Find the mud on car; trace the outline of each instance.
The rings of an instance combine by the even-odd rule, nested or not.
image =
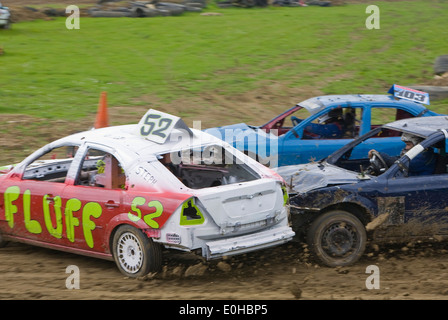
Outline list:
[[[281,244],[291,240],[294,234],[288,222],[287,196],[283,181],[279,175],[223,142],[201,131],[189,129],[180,118],[154,110],[149,110],[138,124],[101,128],[74,134],[50,143],[36,151],[19,164],[0,167],[0,247],[11,240],[115,261],[120,271],[127,276],[136,277],[160,270],[162,262],[162,248],[196,252],[209,259],[249,252]]]
[[[342,266],[355,263],[365,252],[366,242],[405,242],[417,239],[436,240],[444,239],[448,234],[448,174],[447,167],[448,117],[437,116],[401,120],[381,126],[373,130],[338,150],[325,159],[310,164],[281,167],[277,170],[289,186],[292,224],[294,230],[301,239],[307,242],[315,258],[322,263],[329,266]],[[384,151],[396,160],[390,164],[379,152],[369,159],[368,153],[372,148],[371,139],[384,139]],[[420,142],[406,152],[402,150],[405,144],[400,137],[404,134],[417,137]],[[425,153],[430,153],[431,157],[423,164],[413,169],[416,160]],[[413,172],[430,166],[430,170],[424,174]]]

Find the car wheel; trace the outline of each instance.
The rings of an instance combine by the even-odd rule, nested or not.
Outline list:
[[[348,212],[339,210],[328,212],[318,217],[311,225],[307,235],[307,241],[313,255],[324,264],[331,267],[349,265],[354,263],[361,257],[365,250],[367,236],[365,228],[358,218]]]
[[[159,244],[153,242],[152,239],[147,237],[141,230],[128,225],[123,225],[118,228],[113,237],[113,255],[116,263],[120,271],[125,275],[131,277],[138,277],[143,276],[151,272],[155,272],[160,271],[162,259],[161,249]]]

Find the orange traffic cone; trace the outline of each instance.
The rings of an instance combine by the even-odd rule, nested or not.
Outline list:
[[[107,92],[102,92],[100,98],[97,114],[94,126],[95,129],[101,128],[109,126],[108,121],[107,100]]]

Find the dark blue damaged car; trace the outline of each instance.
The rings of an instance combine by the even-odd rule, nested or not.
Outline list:
[[[281,167],[276,170],[285,180],[289,187],[291,217],[294,231],[303,240],[307,242],[314,257],[326,266],[343,266],[355,263],[364,253],[367,242],[395,241],[399,242],[412,241],[413,239],[442,240],[448,236],[448,175],[447,166],[448,116],[435,116],[399,120],[374,129],[338,150],[323,160],[307,164]],[[392,145],[381,152],[369,152],[372,148],[371,140],[383,136],[403,137],[401,144]],[[408,148],[407,136],[417,138],[415,146]],[[424,174],[416,171],[424,168],[428,169]],[[385,159],[393,158],[392,162]],[[420,163],[416,168],[415,163]]]

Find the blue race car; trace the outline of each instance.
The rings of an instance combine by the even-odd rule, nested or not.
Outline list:
[[[401,120],[381,126],[341,148],[325,159],[316,163],[280,167],[275,170],[285,179],[289,187],[291,221],[294,230],[299,239],[306,241],[315,258],[322,263],[329,266],[342,266],[355,263],[364,253],[367,241],[402,243],[415,240],[441,240],[448,237],[448,165],[448,131],[448,116],[435,116]],[[400,136],[400,144],[383,152],[374,151],[378,144],[370,142],[383,133]]]
[[[385,123],[408,118],[439,115],[425,107],[422,103],[429,104],[429,98],[426,93],[395,85],[389,92],[394,94],[388,95],[332,95],[315,97],[304,101],[284,112],[261,126],[250,126],[243,123],[207,129],[205,131],[227,142],[264,164],[274,167],[305,163],[321,160],[356,138]],[[372,142],[379,151],[399,142],[399,137],[389,137],[382,134]]]

